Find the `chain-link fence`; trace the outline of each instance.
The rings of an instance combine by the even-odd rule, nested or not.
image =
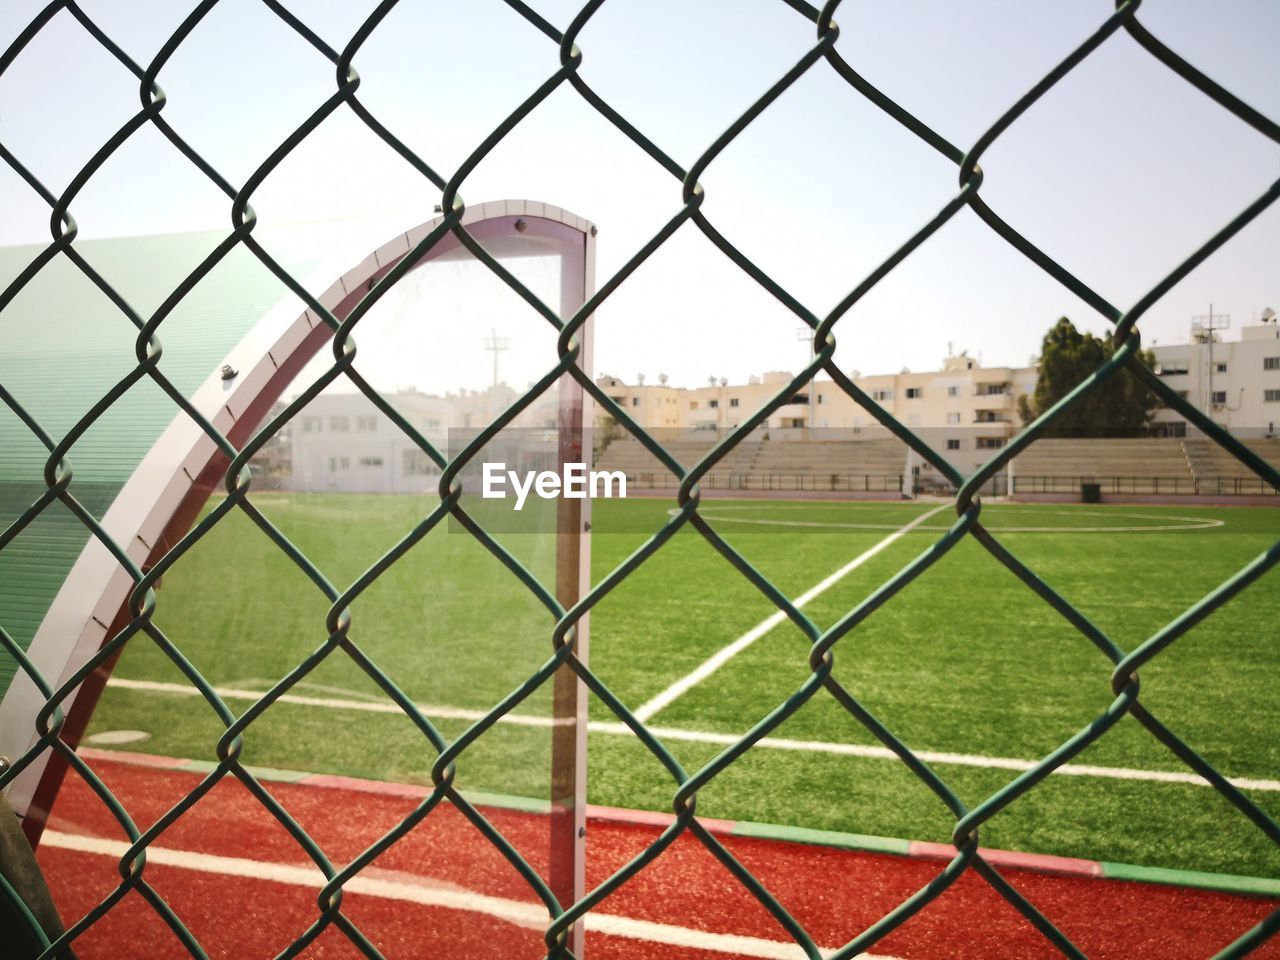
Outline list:
[[[239,184],[224,177],[166,120],[159,76],[218,0],[200,2],[149,64],[138,64],[73,1],[50,2],[0,57],[0,75],[56,15],[67,12],[138,81],[143,106],[93,156],[59,195],[3,143],[0,158],[49,206],[53,239],[0,295],[0,314],[53,258],[68,258],[135,328],[136,365],[62,436],[49,432],[0,382],[0,399],[46,452],[43,485],[0,535],[1,551],[46,513],[66,509],[133,580],[126,621],[75,674],[55,688],[0,623],[0,643],[46,700],[36,720],[39,742],[0,776],[5,786],[45,752],[54,751],[100,796],[131,840],[117,889],[46,948],[41,956],[55,957],[133,891],[145,898],[193,956],[205,955],[200,944],[148,880],[147,849],[222,778],[235,777],[279,821],[327,877],[314,922],[284,953],[296,956],[328,929],[337,929],[368,957],[382,954],[342,909],[343,885],[446,800],[468,812],[545,907],[547,956],[567,957],[573,925],[684,835],[695,837],[778,922],[809,957],[822,955],[808,932],[697,817],[698,793],[814,697],[831,697],[893,753],[953,813],[955,857],[934,878],[833,955],[850,958],[873,946],[969,873],[980,876],[1065,956],[1082,957],[1082,951],[978,852],[982,825],[1101,738],[1124,717],[1133,717],[1273,843],[1280,844],[1280,825],[1146,708],[1140,695],[1139,671],[1202,620],[1280,562],[1277,543],[1133,650],[1125,650],[1030,570],[983,523],[977,491],[1066,412],[1112,376],[1137,376],[1163,401],[1275,488],[1280,475],[1138,361],[1138,322],[1170,289],[1280,198],[1278,180],[1127,309],[1114,305],[1008,224],[983,198],[981,158],[1014,122],[1117,33],[1126,33],[1160,64],[1272,142],[1280,143],[1280,127],[1185,61],[1142,26],[1137,0],[1127,0],[968,147],[955,145],[865,79],[837,49],[836,0],[819,9],[799,0],[782,1],[816,28],[813,46],[687,167],[668,154],[585,82],[577,38],[605,1],[591,0],[563,33],[522,0],[506,0],[512,16],[523,17],[546,37],[551,72],[451,175],[437,170],[362,104],[353,60],[397,3],[384,0],[340,50],[331,46],[280,1],[263,0],[273,14],[336,70],[337,88]],[[575,903],[562,902],[511,843],[453,787],[455,763],[485,730],[520,701],[513,695],[453,739],[445,736],[349,638],[349,605],[426,532],[452,516],[554,615],[549,658],[521,687],[520,696],[548,683],[562,665],[573,670],[599,702],[628,728],[670,775],[675,820],[639,855]],[[976,542],[1063,617],[1112,664],[1110,705],[1082,730],[977,806],[966,805],[948,783],[832,675],[840,641],[966,538]],[[840,319],[906,258],[967,207],[1010,246],[1113,324],[1117,353],[969,477],[874,401],[833,360]],[[828,629],[822,629],[699,514],[700,486],[730,451],[819,373],[825,373],[878,421],[954,484],[956,521],[943,536]],[[959,187],[948,203],[823,316],[816,315],[726,238],[703,212],[702,173],[755,119],[809,71],[833,71],[855,91],[955,166]],[[681,530],[694,530],[796,626],[808,640],[809,679],[701,769],[689,770],[575,654],[575,625]],[[728,259],[814,331],[813,361],[696,464],[679,463],[576,365],[584,323],[624,281],[686,223],[691,223]],[[464,228],[462,190],[475,167],[536,107],[562,91],[572,91],[681,185],[682,202],[663,226],[571,316],[562,316],[528,290]],[[675,477],[677,510],[643,545],[569,607],[470,517],[454,480],[475,452],[567,374]],[[452,460],[392,407],[354,370],[353,330],[379,299],[446,237],[456,238],[557,330],[560,360]],[[262,711],[329,656],[351,656],[415,725],[436,754],[434,791],[402,824],[345,866],[336,865],[238,758]],[[399,426],[441,471],[439,503],[413,532],[348,589],[335,586],[252,502],[246,464],[329,383],[344,377]],[[254,192],[312,132],[337,111],[348,111],[438,190],[443,218],[341,321],[255,238]],[[327,642],[249,709],[236,713],[153,621],[156,582],[232,511],[243,511],[314,584],[330,602]],[[234,444],[197,409],[159,363],[166,319],[223,257],[246,249],[332,331],[334,359],[326,373],[241,445]],[[87,762],[62,737],[65,704],[79,684],[131,642],[154,642],[185,673],[226,729],[214,748],[219,763],[200,785],[144,833]],[[148,316],[135,309],[77,250],[73,206],[80,191],[133,135],[145,127],[158,132],[230,202],[234,230]],[[104,530],[96,508],[78,490],[70,449],[131,387],[148,380],[201,429],[226,459],[226,497],[145,571]],[[1221,951],[1223,957],[1247,954],[1280,929],[1278,912]]]

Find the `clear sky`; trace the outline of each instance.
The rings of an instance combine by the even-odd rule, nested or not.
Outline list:
[[[1119,32],[999,139],[984,158],[983,197],[1012,224],[1119,306],[1126,307],[1280,175],[1280,150],[1196,91]],[[868,103],[821,61],[705,170],[705,213],[722,231],[814,311],[823,313],[956,193],[956,169]],[[814,26],[777,0],[609,0],[581,34],[582,74],[597,91],[685,167],[814,42]],[[842,54],[864,75],[963,149],[1110,13],[1109,0],[996,0],[871,3],[849,1],[837,13]],[[865,374],[935,368],[952,344],[993,364],[1024,365],[1061,314],[1098,333],[1107,323],[1005,244],[966,210],[853,309],[837,328],[839,364]],[[557,47],[498,0],[447,3],[404,0],[358,53],[362,101],[436,168],[450,174],[500,120],[559,65]],[[807,354],[794,319],[688,224],[603,306],[597,316],[597,370],[691,385],[800,365]],[[334,87],[333,68],[255,0],[223,0],[161,71],[168,120],[230,180],[240,183]],[[608,277],[680,207],[680,185],[565,86],[502,142],[462,185],[466,202],[520,196],[556,203],[598,224],[598,277]],[[62,12],[0,79],[0,139],[56,191],[139,106],[136,82]],[[387,214],[408,224],[430,219],[438,194],[343,108],[266,181],[252,200],[264,224]],[[92,180],[72,207],[85,238],[228,227],[231,205],[158,134],[145,127]],[[1272,0],[1147,0],[1140,17],[1155,34],[1257,109],[1280,118],[1280,4]],[[1265,306],[1280,308],[1280,210],[1277,204],[1165,298],[1140,325],[1147,343],[1184,340],[1192,317],[1213,307],[1245,325]],[[82,7],[137,60],[147,63],[192,5],[184,0],[82,0]],[[0,169],[0,244],[47,239],[48,209],[15,175]],[[342,48],[373,0],[297,0],[289,6],[332,44]],[[513,382],[552,348],[537,318],[516,308],[503,321]],[[0,42],[9,43],[44,0],[7,0],[0,8]],[[566,27],[577,7],[563,0],[529,0],[551,22]],[[407,356],[417,348],[413,323],[400,322]]]

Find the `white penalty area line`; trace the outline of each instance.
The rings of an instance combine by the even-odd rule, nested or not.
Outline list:
[[[422,878],[413,882],[376,876],[357,874],[342,886],[346,892],[493,917],[521,928],[544,931],[552,918],[541,904],[496,897],[460,888],[454,884]],[[764,960],[803,960],[805,953],[797,944],[748,936],[716,933],[617,915],[588,912],[583,921],[588,932],[627,939]],[[202,873],[272,882],[318,890],[328,881],[316,867],[262,861],[153,846],[146,847],[147,862]],[[130,845],[122,841],[44,830],[41,846],[120,859],[127,853]],[[897,960],[882,954],[863,954],[858,955],[865,960]],[[824,956],[833,953],[834,949],[823,949]]]
[[[1209,782],[1194,773],[1067,763],[1053,770],[1053,774],[1205,786]],[[766,737],[756,743],[759,748],[894,761],[901,758],[884,746]],[[1034,768],[1040,761],[914,749],[916,756],[928,763],[1026,772]],[[404,716],[402,709],[395,703],[284,694],[275,699],[279,703],[327,709],[377,713]],[[735,744],[741,737],[733,734],[651,725],[647,728],[660,739],[723,746]],[[194,687],[182,684],[112,677],[107,687],[142,692],[193,697],[201,695]],[[546,729],[575,723],[572,718],[555,719],[548,716],[508,713],[496,721],[503,725]],[[421,713],[434,719],[455,720],[473,723],[488,715],[486,711],[415,704]],[[1280,792],[1280,780],[1228,777],[1227,781],[1240,789]],[[634,735],[629,727],[619,721],[589,721],[589,733],[629,737]],[[265,696],[265,691],[215,687],[214,692],[223,699],[255,702]]]
[[[635,710],[634,715],[642,722],[646,722],[694,687],[706,680],[731,660],[788,618],[783,610],[779,610],[718,651],[687,675],[674,683]],[[953,505],[946,503],[918,516],[850,561],[793,601],[795,608],[802,608],[855,570],[932,517]]]

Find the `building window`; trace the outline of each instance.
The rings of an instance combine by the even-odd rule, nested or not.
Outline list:
[[[318,433],[322,432],[322,420],[318,417],[306,416],[302,418],[302,433]]]
[[[699,406],[699,402],[695,400],[690,401],[689,408],[692,410],[696,410]]]
[[[1004,438],[994,437],[978,437],[976,443],[977,449],[998,449],[1004,446],[1005,442]]]
[[[876,390],[872,392],[872,399],[878,402],[887,401],[891,401],[893,398],[893,390]]]
[[[823,405],[825,395],[819,394],[816,395],[816,403],[819,405]]]
[[[1169,361],[1163,363],[1156,368],[1155,372],[1160,376],[1167,376],[1187,374],[1189,370],[1188,361]]]
[[[1224,374],[1228,372],[1228,364],[1224,362],[1218,362],[1215,366],[1215,372],[1220,374]]]
[[[433,473],[433,463],[421,449],[411,448],[402,451],[402,472],[404,476],[427,475]]]
[[[331,416],[329,419],[329,428],[330,432],[348,432],[350,428],[350,420],[348,416]]]
[[[1263,370],[1280,370],[1280,356],[1273,357],[1264,357]]]
[[[632,407],[636,407],[640,406],[640,397],[631,397],[631,403]]]
[[[961,449],[961,439],[948,439],[946,442],[946,448],[949,450],[957,450]]]
[[[366,415],[356,417],[356,428],[357,432],[376,432],[377,426],[377,418],[373,415]]]
[[[1280,402],[1280,389],[1268,389],[1264,391],[1264,402],[1271,403],[1275,403]]]
[[[363,467],[381,467],[384,465],[384,461],[382,457],[363,457],[359,459],[359,465]]]
[[[906,390],[906,399],[920,399],[923,395],[923,389],[920,387],[908,387]]]
[[[708,401],[708,407],[713,409],[718,408],[718,400],[713,399]]]
[[[947,389],[947,397],[957,397],[959,394],[959,386],[949,386]]]
[[[958,412],[947,412],[947,424],[959,424],[961,421],[961,414]]]
[[[349,469],[349,457],[329,457],[329,471],[332,472]]]
[[[729,405],[731,408],[735,408],[739,407],[739,398],[729,398]],[[819,397],[819,402],[821,402],[820,399]]]
[[[1211,403],[1215,405],[1225,405],[1227,401],[1227,395],[1226,391],[1213,391],[1211,395]]]

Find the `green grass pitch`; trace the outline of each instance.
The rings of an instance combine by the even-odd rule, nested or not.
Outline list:
[[[835,676],[914,749],[996,758],[1038,759],[1098,716],[1110,701],[1108,660],[975,543],[967,539],[835,646]],[[1128,651],[1280,538],[1280,510],[1218,507],[988,504],[982,518],[1012,551]],[[433,707],[446,737],[462,732],[471,712],[492,706],[549,656],[550,616],[507,571],[468,535],[436,529],[354,603],[352,637],[416,702]],[[1280,877],[1280,854],[1261,832],[1205,785],[1054,774],[982,828],[983,845],[1086,858]],[[164,577],[154,620],[215,686],[255,692],[266,689],[325,640],[326,600],[249,520],[236,511]],[[836,754],[824,745],[876,742],[823,691],[771,736],[814,744],[814,749],[754,748],[699,795],[700,815],[926,840],[948,840],[952,819],[941,803],[897,761]],[[1275,697],[1280,592],[1274,571],[1198,626],[1142,671],[1142,702],[1224,773],[1265,780],[1280,775],[1280,698]],[[682,531],[591,613],[591,668],[634,710],[774,612],[772,606],[696,533]],[[404,716],[357,707],[390,702],[339,650],[291,692],[317,702],[275,704],[245,734],[246,763],[427,783],[435,753]],[[790,596],[796,597],[933,504],[708,501],[703,510],[734,546]],[[340,587],[351,582],[419,520],[430,502],[422,497],[254,494],[262,509]],[[698,734],[741,734],[799,686],[807,674],[807,643],[785,622],[649,720],[653,726]],[[138,728],[152,735],[139,750],[209,760],[222,727],[202,700],[162,690],[113,685],[104,694],[89,732]],[[544,797],[548,794],[549,733],[535,722],[490,729],[458,762],[458,783],[463,789]],[[608,805],[669,810],[675,784],[636,739],[606,730],[590,736],[589,800]],[[865,563],[805,607],[820,627],[830,625],[935,540],[955,515],[945,510]],[[596,501],[592,577],[603,577],[662,523],[669,500]],[[1132,770],[1188,772],[1176,758],[1129,717],[1073,762]],[[937,763],[933,767],[971,807],[1017,775],[995,766]],[[121,657],[114,676],[129,681],[184,683],[180,672],[141,634]],[[499,535],[546,582],[552,582],[554,543],[549,535]],[[666,742],[690,773],[723,748],[696,737]],[[515,711],[535,719],[549,716],[550,690],[539,691]],[[1249,795],[1273,816],[1280,814],[1280,792],[1254,790]],[[614,720],[598,701],[591,703],[592,721]]]

